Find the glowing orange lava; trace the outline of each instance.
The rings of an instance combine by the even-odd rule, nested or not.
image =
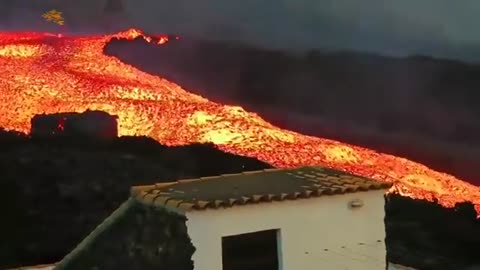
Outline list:
[[[274,127],[255,114],[247,112],[240,107],[224,106],[190,93],[173,83],[146,73],[103,54],[103,48],[112,37],[130,38],[141,37],[148,41],[153,40],[135,29],[113,35],[78,37],[70,37],[40,33],[0,33],[0,126],[28,133],[31,117],[40,113],[51,113],[71,111],[82,112],[88,109],[99,109],[119,116],[119,130],[121,135],[147,135],[166,145],[181,145],[196,142],[214,142],[220,149],[233,153],[257,158],[278,167],[294,167],[306,165],[321,165],[350,172],[375,179],[394,183],[392,190],[406,196],[432,201],[437,200],[444,206],[451,207],[459,202],[470,201],[476,205],[477,212],[480,213],[480,189],[447,174],[435,171],[423,165],[404,159],[336,141],[307,136]],[[156,43],[163,44],[169,40],[165,37]]]

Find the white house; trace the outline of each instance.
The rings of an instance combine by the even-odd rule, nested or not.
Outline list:
[[[319,167],[306,167],[285,170],[275,169],[179,181],[132,188],[132,197],[106,220],[71,253],[60,262],[55,269],[96,269],[101,270],[112,269],[152,269],[237,270],[316,270],[321,269],[386,270],[386,257],[384,219],[384,190],[391,185],[341,172]]]

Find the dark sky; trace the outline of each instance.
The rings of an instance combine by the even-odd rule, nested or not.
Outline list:
[[[475,61],[480,60],[480,1],[476,0],[453,1],[449,0],[285,0],[246,0],[238,1],[216,0],[125,0],[132,18],[147,28],[157,28],[193,34],[243,39],[260,43],[268,46],[291,47],[296,48],[325,47],[339,49],[345,48],[395,54],[428,54]]]
[[[476,0],[455,1],[451,0],[306,0],[244,0],[240,1],[224,0],[122,0],[131,24],[136,25],[148,31],[176,33],[182,35],[229,39],[239,39],[271,47],[303,49],[316,48],[351,49],[397,55],[414,54],[423,54],[474,61],[480,61],[480,1]],[[61,9],[70,5],[70,13],[74,10],[79,10],[87,21],[107,0],[0,0],[0,6],[6,2],[21,4],[20,12],[17,8],[13,17],[16,25],[38,27],[40,18],[39,10],[57,6]]]

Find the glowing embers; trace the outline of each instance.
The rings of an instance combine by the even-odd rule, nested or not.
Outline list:
[[[354,163],[358,162],[359,158],[359,156],[355,151],[355,150],[348,146],[344,145],[331,145],[333,146],[326,147],[324,153],[326,160],[331,162],[346,163],[351,162],[349,163]]]
[[[29,58],[42,56],[48,52],[49,48],[48,46],[40,44],[39,45],[21,44],[15,45],[11,44],[7,44],[7,45],[0,46],[0,57],[11,58],[15,59],[16,58]]]
[[[421,189],[433,192],[437,194],[442,195],[447,191],[447,189],[441,185],[442,184],[435,179],[434,179],[426,175],[417,174],[413,175],[407,175],[401,179],[401,181],[404,185]]]
[[[218,110],[214,113],[210,113],[206,111],[197,111],[187,117],[186,124],[191,127],[195,127],[200,133],[197,138],[198,142],[210,142],[218,145],[223,144],[227,144],[231,145],[235,144],[240,145],[258,146],[263,144],[268,145],[266,142],[275,141],[287,143],[294,143],[295,139],[294,135],[286,131],[280,130],[272,126],[257,116],[253,117],[241,108],[236,106],[225,106]]]

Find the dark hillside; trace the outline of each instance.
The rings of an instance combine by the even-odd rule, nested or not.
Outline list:
[[[178,147],[166,147],[149,138],[141,137],[123,137],[107,142],[31,139],[21,134],[1,132],[0,139],[0,211],[2,215],[0,226],[0,268],[49,263],[58,261],[76,245],[106,217],[129,197],[130,186],[165,182],[181,179],[270,168],[270,166],[254,159],[223,153],[212,145],[193,145]]]

